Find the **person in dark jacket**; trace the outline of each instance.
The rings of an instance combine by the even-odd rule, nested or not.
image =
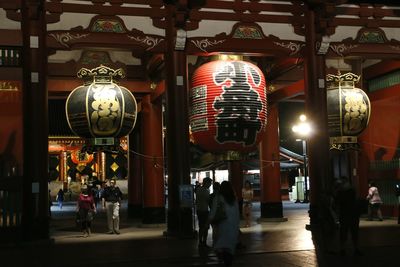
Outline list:
[[[103,209],[106,209],[107,217],[108,230],[107,234],[120,234],[119,227],[119,213],[122,197],[122,193],[120,189],[116,185],[116,179],[110,179],[110,185],[107,187],[105,187],[102,196],[102,203]]]
[[[63,205],[64,197],[64,191],[61,189],[60,188],[57,194],[56,199],[58,203],[59,208],[62,209]]]
[[[359,230],[359,223],[360,213],[359,206],[357,201],[355,188],[351,185],[348,177],[342,176],[339,181],[336,192],[336,205],[339,215],[339,219],[340,227],[339,231],[340,247],[340,252],[342,255],[346,255],[345,248],[345,244],[347,240],[348,233],[350,232],[353,247],[354,255],[361,255],[358,244]]]
[[[211,211],[213,201],[215,197],[216,197],[219,192],[220,187],[220,183],[218,182],[214,182],[213,185],[213,193],[210,194],[209,199],[209,205]],[[212,232],[212,237],[213,245],[216,241],[218,232],[218,225],[214,223],[211,222]]]

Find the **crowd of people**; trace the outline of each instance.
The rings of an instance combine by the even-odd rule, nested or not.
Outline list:
[[[244,222],[244,227],[251,227],[252,217],[251,211],[254,195],[250,181],[245,181],[239,198],[236,194],[231,181],[214,182],[209,177],[203,179],[201,184],[197,183],[194,188],[195,198],[195,209],[198,221],[198,249],[208,249],[212,247],[207,244],[209,228],[212,227],[212,246],[220,260],[227,266],[231,265],[235,251],[240,243],[239,239],[240,233],[240,218],[242,214]],[[360,217],[363,212],[363,203],[367,203],[364,209],[369,211],[367,220],[373,220],[375,215],[379,221],[384,220],[380,208],[383,203],[376,185],[373,181],[369,181],[369,189],[364,202],[360,202],[355,189],[348,177],[344,176],[334,180],[329,200],[329,212],[338,234],[340,254],[346,255],[345,249],[348,236],[350,236],[354,255],[361,255],[358,242]],[[122,197],[122,192],[116,184],[116,179],[110,179],[100,187],[83,184],[77,201],[76,212],[84,238],[91,235],[91,224],[98,210],[98,202],[107,215],[108,234],[120,234],[119,223],[119,213]],[[59,209],[63,208],[64,192],[61,188],[56,197]],[[240,200],[243,204],[240,210]],[[209,191],[212,185],[212,193]]]
[[[102,210],[106,212],[107,218],[108,234],[120,234],[119,225],[119,219],[120,207],[123,194],[118,186],[116,186],[116,179],[112,178],[112,179],[105,181],[100,184],[89,184],[83,183],[80,187],[81,190],[77,198],[76,205],[76,222],[82,231],[84,237],[89,237],[91,234],[91,225],[93,220],[99,209],[99,203],[101,203]],[[59,189],[56,196],[56,199],[59,209],[62,210],[63,204],[65,197],[65,193],[63,189]],[[49,216],[51,216],[51,212],[50,208],[52,203],[49,189]]]

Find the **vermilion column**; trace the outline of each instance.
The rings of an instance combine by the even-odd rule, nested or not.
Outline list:
[[[359,179],[358,189],[359,189],[358,193],[358,197],[361,198],[365,198],[366,194],[365,192],[368,192],[368,186],[370,163],[369,159],[365,150],[361,150],[358,154],[357,159],[357,165],[358,167],[357,172],[358,176],[363,178],[364,179]],[[361,138],[360,143],[363,139]]]
[[[243,172],[242,165],[241,161],[238,160],[228,161],[229,180],[231,181],[232,185],[240,203],[241,205],[242,201],[242,197],[241,193],[243,186]]]
[[[138,218],[142,216],[143,203],[142,198],[142,163],[143,157],[141,156],[142,152],[141,131],[141,119],[142,113],[139,113],[137,119],[135,127],[133,131],[129,136],[128,142],[129,150],[128,162],[129,166],[128,179],[128,216],[134,218]]]
[[[23,239],[28,240],[42,239],[49,237],[48,164],[48,105],[46,81],[47,71],[46,27],[44,1],[40,0],[23,0],[21,3],[21,10],[22,20],[21,27],[23,38],[23,146],[23,208],[22,217]]]
[[[266,218],[283,219],[283,210],[281,196],[280,164],[279,147],[279,136],[278,105],[276,104],[269,107],[267,118],[267,126],[265,135],[260,144],[260,184],[261,194],[260,198],[261,208],[261,218]]]
[[[306,114],[311,124],[312,129],[312,133],[309,137],[307,146],[308,154],[310,191],[309,195],[310,205],[310,225],[317,225],[320,211],[323,207],[321,206],[322,195],[325,191],[327,186],[330,182],[331,176],[329,160],[329,144],[327,120],[327,95],[325,85],[325,61],[324,56],[317,55],[316,43],[317,43],[315,23],[315,11],[308,7],[305,18],[306,19],[305,28],[306,49],[305,68],[305,85],[306,103],[305,101]]]
[[[188,206],[188,201],[183,202],[181,198],[180,190],[189,189],[191,184],[190,175],[189,131],[188,112],[187,71],[187,60],[185,51],[174,51],[174,42],[176,34],[172,18],[169,18],[169,24],[166,31],[166,36],[168,41],[166,58],[166,85],[166,149],[168,177],[168,204],[167,235],[171,236],[188,237],[194,237],[192,206]],[[184,195],[189,196],[190,192]]]
[[[146,95],[142,100],[142,125],[143,155],[143,211],[142,222],[146,224],[159,223],[165,223],[164,192],[163,141],[162,132],[162,108],[161,104],[153,104],[150,99],[150,95]]]
[[[66,151],[62,150],[59,155],[59,164],[60,168],[59,175],[60,181],[62,181],[63,185],[63,189],[67,189],[68,185],[68,182],[66,172],[66,166],[67,156]]]

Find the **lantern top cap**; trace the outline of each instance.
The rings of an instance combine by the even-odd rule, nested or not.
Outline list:
[[[115,70],[109,67],[103,65],[99,65],[101,66],[92,69],[82,68],[78,71],[77,76],[79,78],[81,78],[85,80],[85,82],[90,82],[94,81],[97,82],[112,82],[113,80],[117,80],[121,79],[125,77],[125,73],[123,69],[120,68]]]
[[[328,74],[326,77],[327,87],[328,89],[332,88],[345,87],[349,87],[354,88],[355,83],[356,83],[360,80],[360,76],[350,72],[341,75],[339,71],[338,75]]]

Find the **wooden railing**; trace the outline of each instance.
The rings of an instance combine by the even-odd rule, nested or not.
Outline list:
[[[23,193],[22,192],[22,177],[0,177],[0,234],[4,237],[3,241],[9,239],[14,240],[18,239],[18,236],[21,231],[22,204]]]
[[[400,159],[398,158],[390,160],[385,161],[383,160],[381,160],[371,161],[370,165],[370,169],[373,170],[387,170],[400,169]]]
[[[0,46],[0,66],[11,67],[19,67],[21,66],[21,62],[22,48],[20,47],[8,47]]]

